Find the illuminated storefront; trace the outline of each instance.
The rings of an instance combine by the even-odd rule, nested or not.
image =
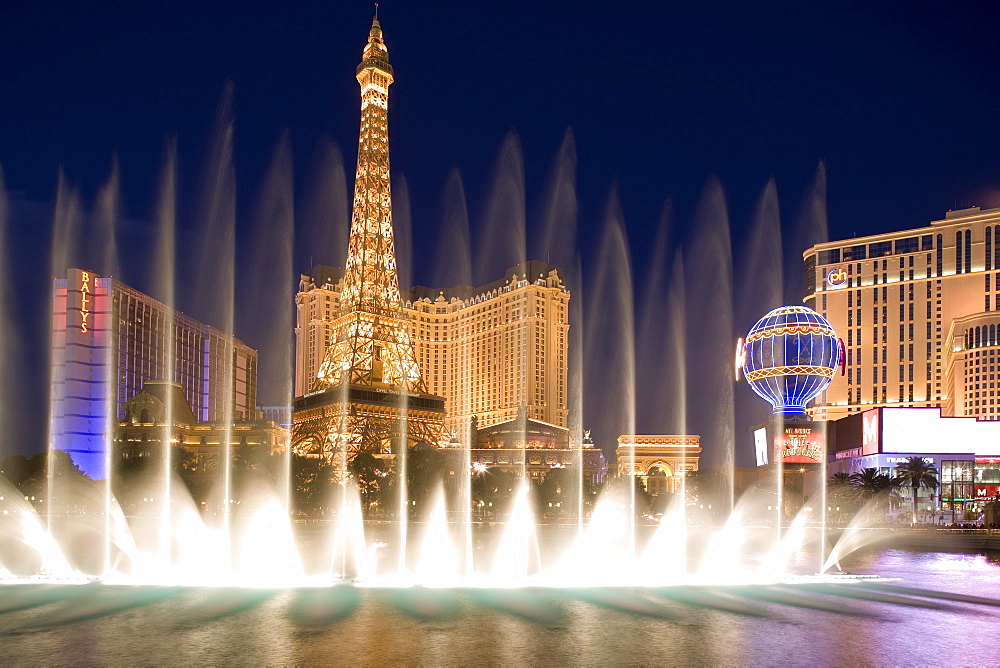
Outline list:
[[[983,504],[996,498],[1000,488],[1000,423],[972,418],[942,416],[939,408],[876,408],[830,423],[831,452],[827,475],[858,472],[866,468],[875,468],[881,473],[892,476],[896,467],[912,457],[920,457],[937,469],[938,490],[921,489],[918,498],[918,507],[924,516],[934,516],[936,521],[953,522],[974,521],[982,510]],[[900,496],[909,499],[909,489],[900,489]]]

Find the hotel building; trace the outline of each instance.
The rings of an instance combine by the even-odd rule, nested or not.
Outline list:
[[[515,419],[522,403],[529,419],[561,427],[567,427],[567,373],[568,301],[570,296],[559,269],[538,261],[530,261],[508,269],[505,278],[477,288],[463,286],[441,290],[417,286],[401,294],[405,328],[429,394],[445,397],[445,430],[464,432],[475,415],[481,428]],[[312,387],[331,341],[333,319],[339,311],[344,279],[343,269],[317,265],[307,276],[302,274],[297,299],[295,392],[300,397]]]
[[[84,472],[95,478],[104,478],[104,454],[115,424],[125,419],[127,402],[140,392],[148,379],[168,379],[182,387],[184,398],[198,421],[253,420],[255,415],[258,352],[232,336],[198,321],[113,278],[74,268],[53,282],[51,352],[51,419],[49,440],[51,447],[67,451]]]
[[[297,307],[292,448],[297,454],[335,460],[365,450],[390,459],[401,444],[449,447],[455,443],[480,439],[472,433],[507,423],[538,426],[538,434],[523,434],[498,450],[527,450],[531,443],[559,446],[567,426],[567,377],[568,291],[558,268],[531,260],[510,268],[500,280],[480,287],[460,286],[448,289],[412,288],[408,293],[400,290],[396,265],[389,164],[388,97],[394,74],[378,18],[374,18],[356,75],[361,94],[361,122],[351,226],[344,270],[322,265],[301,276],[296,302]]]
[[[996,419],[1000,410],[996,378],[1000,293],[1000,209],[982,210],[977,207],[950,212],[927,227],[820,244],[805,251],[805,304],[825,316],[846,344],[846,374],[837,376],[809,410],[815,418],[833,420],[877,407],[942,407],[946,415]]]

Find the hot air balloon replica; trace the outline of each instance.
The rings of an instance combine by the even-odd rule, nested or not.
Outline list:
[[[752,390],[771,404],[773,410],[772,425],[776,434],[774,440],[777,458],[784,462],[818,463],[822,460],[825,450],[824,430],[807,416],[805,407],[829,385],[835,373],[843,371],[844,352],[843,344],[828,321],[810,308],[803,306],[784,306],[767,312],[737,344],[737,378],[741,370]]]

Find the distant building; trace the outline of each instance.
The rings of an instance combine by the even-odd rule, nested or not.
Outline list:
[[[475,441],[470,452],[470,464],[474,467],[484,469],[496,469],[520,475],[524,474],[529,479],[539,481],[544,480],[545,474],[554,468],[577,469],[582,466],[583,479],[595,484],[602,484],[608,471],[608,464],[602,452],[587,438],[575,445],[570,442],[569,431],[563,427],[525,418],[523,413],[513,420],[476,429]],[[450,465],[458,461],[457,450],[462,444],[456,442],[452,445],[456,450],[444,448]]]
[[[1000,209],[983,210],[975,207],[951,212],[925,227],[818,244],[805,251],[805,303],[828,319],[846,345],[846,375],[835,377],[826,392],[818,397],[810,411],[817,419],[835,419],[877,407],[941,407],[950,415],[1000,419],[1000,403],[996,375],[998,339],[995,330],[1000,321],[993,315],[1000,307]]]
[[[521,404],[525,404],[528,418],[566,427],[568,414],[568,304],[570,296],[560,270],[540,261],[531,261],[507,269],[504,279],[476,288],[468,286],[440,289],[417,286],[402,294],[402,323],[413,346],[415,359],[430,394],[445,397],[445,430],[465,430],[475,415],[481,427],[514,419]],[[332,340],[333,319],[341,308],[340,299],[345,284],[342,269],[321,265],[301,277],[297,299],[295,396],[305,395],[312,386]]]
[[[1000,311],[989,311],[974,314],[953,320],[949,328],[945,346],[944,373],[946,398],[943,407],[944,414],[954,416],[971,416],[986,420],[1000,420],[1000,392],[996,388],[998,355],[1000,348]]]
[[[91,477],[104,478],[104,454],[115,424],[125,418],[126,402],[141,391],[145,382],[152,379],[171,379],[181,386],[184,398],[199,421],[247,420],[255,417],[257,373],[257,351],[228,334],[195,320],[111,277],[101,277],[87,270],[69,269],[66,277],[53,280],[52,302],[50,447],[68,451],[76,464]]]
[[[124,418],[116,426],[114,439],[117,457],[128,459],[150,457],[157,453],[166,440],[171,444],[181,446],[193,456],[192,469],[195,473],[209,473],[222,470],[226,447],[259,446],[267,455],[283,452],[287,446],[290,429],[268,420],[199,421],[186,401],[182,386],[178,383],[154,380],[146,382],[142,390],[126,402]]]
[[[699,435],[643,435],[628,434],[617,437],[618,446],[616,450],[618,476],[633,475],[641,479],[648,493],[654,495],[677,492],[684,475],[689,472],[697,471],[701,449]]]

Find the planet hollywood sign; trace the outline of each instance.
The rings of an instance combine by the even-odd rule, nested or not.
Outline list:
[[[826,280],[829,286],[835,288],[843,287],[847,283],[848,277],[848,273],[844,268],[840,267],[829,270],[826,276]]]

